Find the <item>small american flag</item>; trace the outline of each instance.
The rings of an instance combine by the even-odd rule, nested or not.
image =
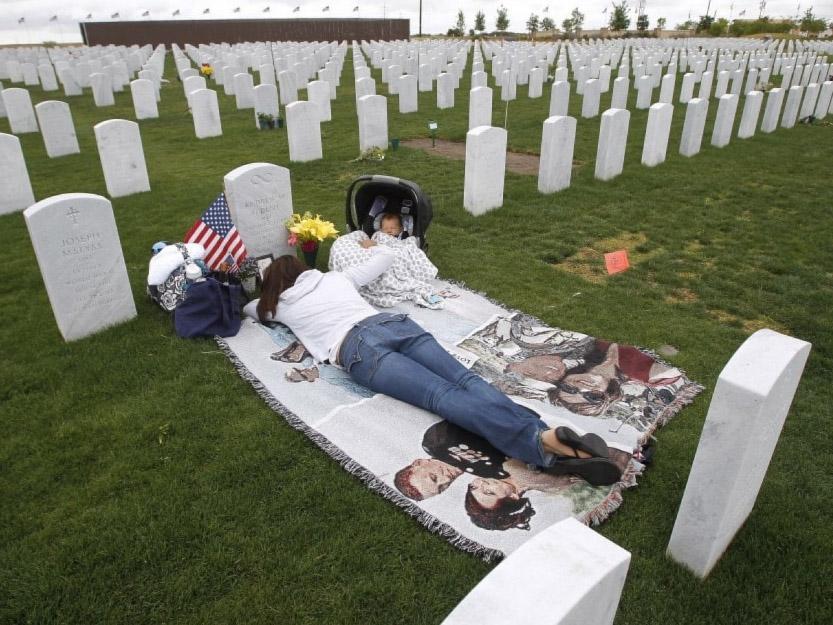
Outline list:
[[[196,243],[202,245],[206,251],[204,262],[209,269],[215,270],[224,262],[234,266],[245,260],[247,253],[242,240],[236,228],[232,222],[228,205],[223,192],[217,198],[185,235],[184,242],[189,243]],[[231,262],[227,259],[231,255]]]

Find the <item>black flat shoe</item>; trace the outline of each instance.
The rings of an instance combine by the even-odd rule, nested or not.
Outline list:
[[[597,458],[609,458],[608,444],[602,438],[594,433],[590,433],[580,436],[573,430],[564,426],[555,428],[555,436],[561,442],[575,450],[586,452]]]
[[[555,475],[573,474],[581,477],[594,486],[609,485],[614,484],[620,480],[622,473],[618,466],[610,460],[605,458],[588,458],[584,459],[556,456],[555,464],[545,467],[540,467],[543,472]]]

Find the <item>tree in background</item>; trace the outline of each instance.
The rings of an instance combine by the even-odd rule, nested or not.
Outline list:
[[[638,31],[647,31],[649,24],[649,19],[647,14],[642,14],[637,17],[636,26]]]
[[[585,19],[585,15],[577,7],[572,10],[570,17],[572,24],[573,29],[575,30],[577,34],[582,30],[583,24]]]
[[[817,34],[826,29],[826,23],[824,19],[820,19],[815,16],[812,11],[812,6],[805,11],[799,24],[799,29],[803,32],[811,34]]]
[[[572,18],[565,18],[562,22],[562,28],[567,35],[571,35],[573,33],[574,25]]]
[[[497,9],[496,28],[497,31],[506,31],[509,26],[509,22],[507,9],[502,5]]]
[[[551,31],[555,30],[555,24],[552,19],[548,17],[544,17],[541,22],[541,31]]]
[[[663,30],[665,28],[666,24],[667,21],[665,17],[661,17],[657,19],[657,27],[659,30]]]
[[[675,28],[677,30],[692,30],[696,28],[697,24],[692,20],[688,20],[677,24]]]
[[[474,30],[482,33],[486,29],[485,22],[485,15],[482,11],[478,11],[475,16],[474,21]]]
[[[721,18],[716,20],[710,25],[709,30],[709,34],[713,36],[721,36],[727,33],[729,24],[728,20],[724,18]]]
[[[623,0],[619,3],[613,3],[613,9],[611,12],[609,22],[609,26],[612,31],[617,31],[627,30],[630,24],[628,0]]]
[[[457,15],[456,28],[462,36],[465,31],[465,17],[463,11],[459,10]]]
[[[526,27],[531,39],[534,39],[535,34],[539,31],[540,26],[540,22],[538,17],[535,13],[531,14],[526,23]]]
[[[709,31],[710,28],[715,18],[707,14],[700,17],[696,27],[697,32]]]

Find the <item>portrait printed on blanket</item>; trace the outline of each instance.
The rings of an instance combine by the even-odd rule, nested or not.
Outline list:
[[[459,346],[478,357],[471,369],[506,393],[560,406],[576,414],[607,419],[614,419],[631,426],[641,433],[648,433],[667,419],[666,412],[688,381],[680,371],[661,362],[636,348],[600,340],[584,334],[538,325],[533,318],[521,314],[495,319],[460,342]]]
[[[396,473],[393,482],[398,491],[410,499],[420,501],[442,495],[455,480],[466,474],[471,478],[466,487],[464,498],[459,502],[464,508],[470,522],[481,529],[503,531],[512,529],[529,530],[531,518],[537,513],[529,496],[534,492],[568,499],[572,514],[579,516],[601,504],[610,494],[613,486],[593,487],[580,477],[566,475],[557,476],[544,473],[516,459],[508,458],[483,438],[446,421],[440,421],[430,426],[423,435],[422,446],[427,457],[417,458]],[[611,458],[623,471],[630,461],[631,455],[611,447]]]

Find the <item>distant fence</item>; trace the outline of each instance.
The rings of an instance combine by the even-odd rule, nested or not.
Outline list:
[[[165,20],[90,22],[80,22],[81,37],[86,45],[168,45],[175,43],[181,46],[185,44],[232,43],[263,41],[320,41],[385,40],[408,39],[410,35],[410,21],[406,19],[258,19],[252,20],[241,19],[237,20]]]

